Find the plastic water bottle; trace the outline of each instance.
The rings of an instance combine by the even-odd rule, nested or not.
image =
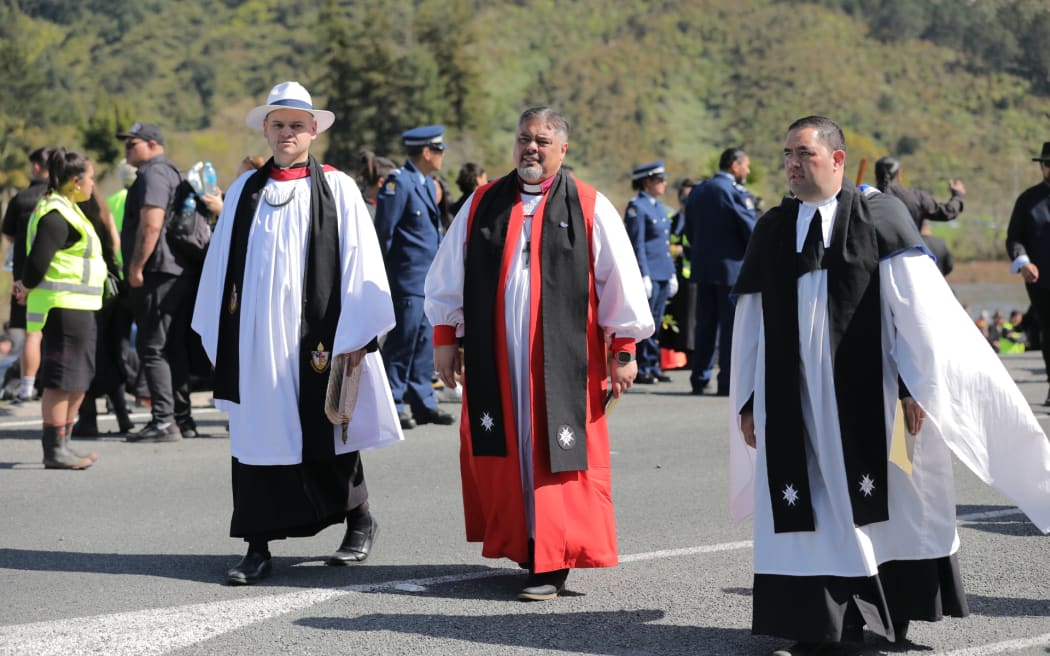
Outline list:
[[[216,195],[218,193],[217,174],[211,162],[205,162],[202,175],[203,183],[203,192],[206,194]]]
[[[195,196],[191,194],[186,197],[180,211],[178,219],[178,228],[184,231],[188,231],[193,225],[197,207]]]
[[[201,174],[203,167],[203,162],[198,161],[187,171],[186,178],[197,194],[203,193],[203,184]]]

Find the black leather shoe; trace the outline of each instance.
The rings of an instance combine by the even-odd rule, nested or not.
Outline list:
[[[663,383],[668,383],[672,382],[672,378],[664,373],[659,373],[654,375],[657,381]]]
[[[421,425],[430,423],[442,425],[450,425],[455,423],[456,419],[454,415],[440,409],[431,409],[427,408],[420,412],[414,413],[414,418],[416,423]]]
[[[326,560],[326,564],[333,566],[340,566],[363,563],[368,557],[378,532],[378,524],[370,512],[365,521],[360,521],[348,527],[342,542],[337,551]]]
[[[659,381],[656,376],[649,374],[638,374],[634,380],[634,384],[655,384]]]
[[[542,601],[556,598],[560,592],[564,590],[566,580],[570,570],[565,569],[540,573],[530,575],[526,586],[518,594],[519,599],[527,601]]]
[[[179,429],[173,420],[163,427],[155,421],[151,421],[140,431],[125,438],[125,442],[138,443],[150,443],[173,442],[178,441],[182,439]]]
[[[401,429],[406,430],[411,429],[417,426],[417,423],[408,409],[398,412]]]
[[[249,585],[265,578],[271,573],[271,560],[269,556],[249,551],[236,566],[227,571],[226,582],[231,585]]]
[[[199,436],[196,424],[192,417],[190,417],[176,422],[177,426],[182,438],[194,438]]]

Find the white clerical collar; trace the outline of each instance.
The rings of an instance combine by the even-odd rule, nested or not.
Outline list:
[[[803,201],[800,207],[796,225],[796,252],[801,252],[812,218],[819,208],[821,219],[822,235],[825,247],[829,247],[838,201],[836,190],[836,194],[826,199],[812,203]]]
[[[532,195],[538,195],[543,193],[543,187],[539,184],[531,184],[523,182],[521,184],[521,192]]]

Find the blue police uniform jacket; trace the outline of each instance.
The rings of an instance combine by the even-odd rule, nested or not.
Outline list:
[[[719,172],[713,177],[694,188],[687,199],[686,208],[687,222],[691,230],[689,237],[691,249],[691,279],[700,284],[731,286],[736,283],[749,239],[756,222],[756,214],[753,197],[727,173]]]
[[[425,184],[425,177],[409,160],[402,169],[395,170],[388,175],[377,197],[375,220],[375,226],[383,254],[391,291],[394,296],[423,296],[425,277],[437,251],[440,239],[439,211],[434,198]]]
[[[670,252],[670,240],[672,224],[668,208],[652,196],[644,192],[640,192],[628,203],[625,214],[625,226],[632,243],[639,266],[642,275],[657,281],[670,280],[675,274],[674,264]]]

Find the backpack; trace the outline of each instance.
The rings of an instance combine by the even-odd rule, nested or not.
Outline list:
[[[168,244],[172,251],[196,264],[203,262],[211,236],[211,228],[207,219],[207,210],[191,184],[180,175],[180,181],[175,191],[173,211],[165,226],[165,233]],[[185,201],[192,193],[197,210],[189,220],[183,217],[181,211]]]

